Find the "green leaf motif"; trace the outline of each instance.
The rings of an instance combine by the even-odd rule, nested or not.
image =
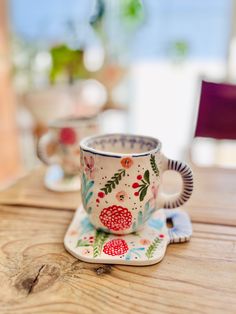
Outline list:
[[[158,237],[156,237],[150,245],[147,250],[145,255],[146,255],[148,259],[152,258],[154,253],[158,247],[162,240]]]
[[[93,194],[93,193],[91,190],[87,195],[85,199],[85,201],[86,205],[87,205],[91,198]]]
[[[87,207],[87,213],[90,214],[92,210],[92,209],[91,205],[88,209]]]
[[[138,216],[138,226],[142,225],[143,221],[143,216],[142,211],[139,211]]]
[[[146,170],[144,174],[144,178],[147,183],[150,184],[149,174],[149,170]]]
[[[155,207],[152,207],[151,205],[151,201],[149,200],[145,203],[144,208],[144,222],[145,222],[150,218],[151,214],[155,211]]]
[[[94,181],[92,180],[88,180],[86,177],[85,173],[83,173],[82,178],[82,184],[81,188],[83,204],[86,211],[88,212],[87,207],[88,204],[93,194],[93,191],[91,191],[94,185]],[[88,208],[91,209],[91,207]]]
[[[139,197],[140,201],[143,201],[146,195],[148,188],[148,186],[147,186],[142,189]]]
[[[153,171],[156,175],[158,178],[159,174],[159,170],[156,163],[155,156],[153,155],[151,155],[150,159],[150,163]]]
[[[147,193],[148,188],[150,185],[150,175],[149,170],[146,170],[144,173],[144,180],[143,178],[142,183],[144,184],[140,185],[139,194],[140,192],[139,197],[140,201],[143,201]]]
[[[84,235],[83,234],[92,232],[94,229],[94,227],[90,222],[88,218],[88,216],[86,216],[81,220],[80,229],[80,236]],[[88,213],[92,210],[90,206],[87,211]]]
[[[76,247],[87,247],[92,245],[89,243],[89,242],[81,240],[80,238],[77,243]]]
[[[109,236],[110,235],[102,231],[97,230],[96,232],[93,248],[93,257],[95,258],[101,255],[101,251],[106,240],[107,240]]]
[[[86,186],[86,193],[93,187],[94,183],[93,179],[92,181],[91,179],[90,182],[89,180]]]
[[[106,194],[106,195],[112,192],[112,190],[116,188],[116,187],[119,183],[121,180],[125,175],[126,174],[125,169],[120,169],[110,178],[112,179],[108,180],[104,187],[100,189]]]
[[[137,227],[135,220],[132,225],[132,230],[135,231]]]

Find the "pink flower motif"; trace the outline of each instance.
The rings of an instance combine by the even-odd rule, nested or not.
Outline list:
[[[140,242],[140,244],[146,246],[144,245],[149,245],[150,244],[150,240],[146,239],[141,239]]]
[[[65,128],[61,129],[59,136],[59,139],[60,143],[64,144],[65,145],[71,145],[75,144],[77,139],[76,140],[76,135],[75,131],[71,128]]]
[[[128,250],[129,249],[127,244],[125,240],[121,239],[114,239],[108,242],[104,245],[103,252],[108,255],[114,256],[121,255],[125,254]]]
[[[94,165],[95,164],[94,159],[92,156],[88,157],[85,156],[84,158],[85,166],[85,171],[87,175],[90,179],[94,179],[94,174],[95,170]]]
[[[75,230],[71,230],[69,233],[70,236],[75,236],[79,233]]]
[[[151,188],[151,189],[153,196],[150,200],[150,204],[151,208],[155,208],[156,206],[156,201],[158,193],[158,187],[155,185],[154,184]]]
[[[124,191],[120,191],[116,193],[116,199],[121,202],[124,202],[127,197],[127,193]]]
[[[158,187],[155,185],[153,185],[151,189],[153,194],[153,198],[156,199],[157,197],[158,191]]]
[[[85,247],[82,251],[82,254],[85,255],[89,255],[92,251],[92,249],[86,248]]]

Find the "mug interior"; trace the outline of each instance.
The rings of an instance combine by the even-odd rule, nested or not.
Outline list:
[[[96,153],[99,153],[107,155],[115,154],[121,155],[125,154],[134,155],[145,155],[159,150],[161,145],[159,140],[151,137],[145,136],[132,135],[120,134],[107,134],[105,135],[95,136],[82,140],[80,145],[82,149]]]

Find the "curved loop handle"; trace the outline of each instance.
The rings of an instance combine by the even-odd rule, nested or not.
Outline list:
[[[179,172],[182,178],[183,184],[182,191],[176,195],[176,194],[172,195],[168,195],[162,194],[161,197],[162,204],[160,205],[163,207],[169,209],[178,207],[184,204],[190,197],[193,191],[193,174],[191,169],[186,163],[169,159],[164,156],[162,156],[163,160],[163,171],[172,170]]]
[[[37,154],[41,161],[42,161],[47,165],[51,165],[59,162],[58,158],[59,157],[55,155],[49,156],[47,150],[50,144],[55,144],[56,142],[51,133],[46,133],[39,139],[37,147]]]

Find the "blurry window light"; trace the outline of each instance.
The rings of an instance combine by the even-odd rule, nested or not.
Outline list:
[[[88,79],[90,80],[86,80],[83,84],[83,87],[81,91],[81,98],[83,98],[86,102],[92,106],[99,107],[100,107],[105,104],[105,103],[107,100],[107,94],[105,88],[102,84],[97,81],[93,79]]]
[[[27,53],[24,51],[16,51],[18,52],[13,55],[13,59],[12,59],[15,66],[20,67],[18,68],[23,68],[27,66],[29,62],[29,59]]]
[[[236,49],[236,37],[234,37],[231,41],[229,51],[229,55],[228,72],[229,80],[233,82],[236,82]]]
[[[211,138],[204,138],[196,137],[193,141],[191,148],[191,158],[194,164],[205,167],[214,166],[230,168],[236,168],[236,142],[232,140],[218,140]]]
[[[41,71],[48,70],[50,68],[52,60],[51,59],[50,53],[46,51],[42,51],[36,54],[34,65],[35,69],[36,70]]]
[[[84,61],[85,66],[87,69],[88,70],[93,72],[98,70],[102,67],[104,60],[104,51],[102,47],[96,46],[98,47],[91,47],[85,50]]]

